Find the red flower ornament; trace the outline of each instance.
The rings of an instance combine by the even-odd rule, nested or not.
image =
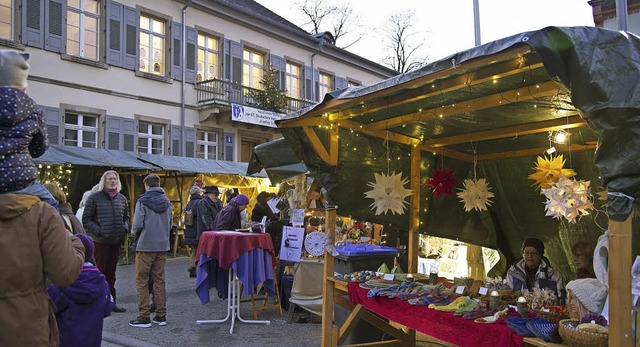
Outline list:
[[[441,169],[443,170],[434,169],[432,172],[432,177],[428,181],[426,185],[432,189],[434,197],[447,196],[451,196],[458,181],[453,175],[452,169]]]

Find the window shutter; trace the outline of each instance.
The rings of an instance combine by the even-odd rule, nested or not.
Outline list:
[[[335,79],[335,86],[334,90],[340,90],[344,89],[348,87],[348,82],[346,78],[335,76],[334,81]]]
[[[48,135],[49,143],[52,145],[58,145],[62,143],[61,139],[63,131],[62,126],[63,128],[60,109],[56,108],[41,106],[41,108],[45,117],[45,121]]]
[[[185,156],[187,157],[191,157],[191,158],[195,157],[196,132],[197,131],[193,128],[185,128]]]
[[[122,149],[125,151],[129,151],[131,152],[135,151],[135,142],[137,133],[136,130],[136,125],[135,120],[131,119],[123,119],[122,123],[123,143]]]
[[[271,54],[270,57],[270,62],[273,67],[278,73],[277,75],[278,79],[279,86],[281,90],[285,90],[286,88],[285,82],[284,75],[286,69],[285,58],[281,57]]]
[[[234,138],[235,138],[234,134],[228,133],[224,133],[224,141],[223,156],[223,160],[230,161],[234,161]]]
[[[312,72],[311,67],[307,66],[304,66],[304,98],[308,100],[313,100],[312,89]]]
[[[114,150],[134,151],[135,129],[135,120],[120,117],[107,115],[106,120],[106,140],[107,138],[106,148]]]
[[[37,0],[23,0],[22,7],[23,5],[22,16],[22,35],[21,42],[26,45],[41,48],[44,46],[44,2]]]
[[[66,10],[62,0],[50,0],[45,1],[46,5],[45,28],[46,30],[44,46],[45,50],[61,53],[65,51],[65,34],[66,28],[64,24],[66,16]]]
[[[186,27],[186,47],[185,51],[186,53],[185,64],[186,68],[185,75],[185,83],[195,83],[196,77],[196,62],[197,32],[194,28]]]
[[[171,55],[172,59],[171,70],[171,77],[176,80],[182,80],[181,56],[182,44],[182,24],[174,21],[171,21],[171,34],[172,38],[171,43]]]
[[[107,8],[107,29],[106,33],[107,37],[106,40],[108,45],[107,54],[107,64],[122,67],[123,54],[122,49],[122,42],[124,41],[123,20],[123,5],[116,2],[109,1]]]
[[[171,155],[176,156],[180,156],[180,126],[176,125],[171,125]]]
[[[125,41],[124,39],[125,44],[123,58],[123,67],[135,71],[138,66],[137,55],[138,57],[138,35],[139,13],[135,8],[124,6],[124,12]]]
[[[242,85],[242,63],[243,55],[242,46],[239,42],[229,41],[230,45],[231,65],[231,81]]]
[[[222,77],[228,80],[231,80],[231,61],[230,48],[231,44],[229,39],[224,39],[223,42],[223,57],[224,55],[223,62],[223,73],[224,75]]]

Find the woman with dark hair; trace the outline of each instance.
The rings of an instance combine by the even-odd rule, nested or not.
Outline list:
[[[257,198],[257,202],[254,207],[251,214],[251,221],[257,222],[261,222],[264,216],[266,216],[268,221],[275,221],[279,219],[273,212],[270,207],[267,203],[271,198],[271,194],[265,191],[258,194]]]
[[[574,263],[576,267],[576,279],[589,278],[596,278],[593,266],[593,258],[595,247],[595,243],[591,242],[583,241],[579,241],[574,244],[572,248],[572,255]]]

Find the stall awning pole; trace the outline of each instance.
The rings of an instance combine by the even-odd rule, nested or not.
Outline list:
[[[609,219],[609,232],[610,238],[608,266],[609,270],[609,297],[610,303],[609,316],[610,320],[609,333],[609,346],[633,346],[634,337],[632,333],[632,310],[631,279],[632,257],[632,213],[625,222],[617,222],[613,220]]]
[[[410,200],[410,211],[409,215],[410,221],[408,244],[408,273],[417,273],[418,267],[418,255],[420,215],[420,173],[421,151],[419,147],[411,147],[411,178],[410,182],[413,193]]]

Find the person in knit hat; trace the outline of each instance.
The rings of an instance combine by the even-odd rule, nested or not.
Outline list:
[[[234,230],[242,228],[242,222],[241,212],[247,208],[245,207],[249,204],[249,200],[247,196],[243,194],[238,194],[218,213],[213,223],[211,230],[221,231],[219,230]]]
[[[28,54],[9,50],[0,50],[0,263],[2,267],[2,280],[0,284],[0,346],[58,346],[58,329],[54,311],[46,292],[48,282],[60,286],[66,286],[72,283],[80,273],[84,259],[84,249],[81,241],[66,230],[62,219],[54,207],[55,201],[51,195],[36,179],[38,173],[32,158],[42,155],[46,151],[48,144],[44,117],[34,101],[30,99],[24,91],[28,72]]]
[[[514,291],[526,290],[531,291],[535,288],[545,288],[550,289],[558,295],[562,292],[563,288],[562,278],[559,272],[551,268],[549,260],[544,255],[545,248],[543,242],[536,238],[528,238],[523,243],[521,247],[522,257],[517,260],[507,271],[507,282]]]
[[[606,286],[598,280],[594,278],[585,278],[581,279],[577,279],[569,282],[566,287],[568,294],[568,300],[569,312],[571,319],[575,319],[579,320],[589,313],[601,314],[605,301],[607,298],[608,294]]]
[[[49,145],[44,115],[39,107],[26,93],[27,79],[29,67],[28,63],[29,53],[21,53],[11,50],[0,50],[0,159],[0,193],[26,194],[35,196],[57,208],[57,202],[41,183],[36,181],[38,173],[37,168],[32,159],[39,157],[45,153]]]
[[[63,287],[51,284],[47,289],[49,296],[56,307],[56,319],[59,329],[59,336],[60,346],[77,346],[100,347],[102,340],[103,318],[109,315],[115,305],[111,297],[109,287],[105,277],[93,263],[94,242],[90,236],[83,234],[77,234],[76,237],[80,239],[85,249],[84,264],[79,276],[71,285]]]

